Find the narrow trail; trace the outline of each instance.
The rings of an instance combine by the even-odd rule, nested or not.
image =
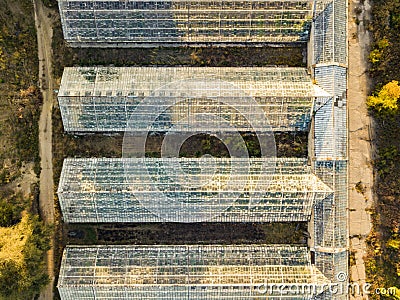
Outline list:
[[[35,16],[35,24],[37,32],[39,67],[39,81],[40,87],[43,97],[43,105],[39,121],[39,152],[41,160],[39,207],[41,216],[46,224],[54,224],[54,189],[53,176],[52,153],[52,110],[54,98],[53,93],[52,60],[52,51],[51,47],[52,39],[52,20],[48,17],[50,10],[43,6],[42,0],[33,0]],[[53,247],[55,238],[51,238],[51,248],[46,254],[47,261],[48,273],[50,278],[50,282],[42,292],[39,298],[41,300],[53,300],[54,270],[54,252]]]
[[[368,113],[366,105],[366,99],[369,92],[370,83],[367,75],[368,65],[368,59],[370,40],[370,35],[367,30],[365,22],[371,19],[370,12],[371,8],[368,0],[350,0],[349,5],[349,86],[348,92],[349,116],[349,162],[350,166],[349,177],[349,220],[350,250],[354,253],[355,263],[350,267],[351,281],[357,283],[361,286],[366,283],[366,278],[364,257],[366,254],[366,239],[371,229],[371,217],[367,210],[372,206],[373,200],[372,185],[373,187],[373,170],[371,162],[373,155],[373,150],[371,143],[371,119]],[[368,299],[368,295],[353,295],[349,299]],[[355,22],[357,18],[359,22]]]

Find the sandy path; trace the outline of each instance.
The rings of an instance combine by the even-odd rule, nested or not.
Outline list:
[[[367,109],[365,103],[369,90],[370,85],[366,74],[370,40],[370,36],[365,27],[366,25],[364,21],[370,19],[370,9],[369,1],[351,0],[349,7],[349,82],[348,93],[349,115],[349,161],[350,165],[349,174],[349,218],[350,250],[355,253],[355,265],[351,266],[350,270],[351,276],[351,281],[356,282],[362,285],[366,279],[364,259],[363,259],[366,254],[366,245],[365,240],[371,229],[371,223],[370,214],[365,210],[371,206],[373,199],[371,190],[373,185],[373,170],[371,164],[372,152],[370,132],[371,128],[371,119],[368,115]],[[362,193],[355,188],[359,181],[366,191]],[[367,299],[366,295],[357,295],[349,297],[351,299]],[[362,12],[358,16],[355,12],[355,8],[361,8]],[[358,26],[353,19],[357,17],[360,21]]]
[[[41,0],[33,0],[35,13],[35,23],[37,32],[39,65],[39,78],[40,86],[43,96],[43,105],[39,122],[39,152],[41,160],[40,188],[39,207],[41,216],[47,224],[54,224],[54,188],[53,177],[52,154],[52,110],[54,98],[53,93],[52,62],[52,52],[51,48],[52,36],[52,21],[48,18],[49,10],[44,7]],[[54,252],[53,250],[54,240],[52,239],[51,243],[52,249],[47,252],[47,259],[48,273],[50,277],[50,283],[43,291],[40,296],[39,300],[53,300],[54,270]]]

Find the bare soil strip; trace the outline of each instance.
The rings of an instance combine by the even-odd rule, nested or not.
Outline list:
[[[52,38],[52,21],[49,17],[50,10],[44,7],[41,0],[33,0],[35,12],[35,22],[37,33],[39,65],[39,78],[40,88],[43,95],[43,105],[39,123],[39,152],[41,160],[40,188],[39,205],[40,213],[42,218],[46,224],[54,224],[54,191],[53,176],[52,153],[52,110],[54,98],[53,97],[52,59],[52,52],[51,48]],[[54,252],[53,247],[55,239],[51,239],[51,244],[52,248],[47,252],[47,259],[48,273],[50,278],[50,282],[43,291],[40,296],[40,300],[53,300],[54,270]]]
[[[370,215],[368,211],[373,202],[373,195],[372,191],[373,181],[373,170],[371,162],[373,154],[371,143],[371,118],[368,114],[366,104],[366,99],[369,92],[370,83],[367,76],[369,47],[370,43],[370,35],[365,27],[364,21],[370,19],[370,8],[369,1],[351,0],[349,7],[349,79],[348,94],[349,116],[349,162],[350,166],[349,177],[349,220],[350,250],[354,255],[354,264],[350,267],[351,281],[363,285],[366,281],[364,258],[366,254],[366,239],[372,227]],[[367,299],[367,295],[350,295],[350,299]]]

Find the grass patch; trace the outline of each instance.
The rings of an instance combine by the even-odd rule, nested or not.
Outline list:
[[[49,247],[50,228],[46,227],[38,218],[35,206],[37,189],[33,187],[29,196],[19,192],[17,180],[21,180],[22,175],[26,171],[25,166],[34,164],[33,170],[38,176],[40,171],[38,131],[38,123],[42,100],[38,85],[38,61],[37,44],[32,1],[28,0],[11,1],[0,0],[0,152],[0,258],[0,299],[32,299],[48,281],[44,256]]]
[[[9,173],[17,172],[22,163],[33,161],[39,164],[38,137],[38,122],[42,100],[40,92],[37,86],[38,63],[36,39],[36,33],[34,23],[32,1],[24,0],[16,2],[0,0],[0,21],[2,25],[0,33],[0,167],[4,168],[5,160],[11,160],[13,167],[8,169]]]

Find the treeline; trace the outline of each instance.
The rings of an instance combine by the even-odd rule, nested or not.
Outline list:
[[[377,157],[374,162],[376,182],[374,190],[377,197],[372,213],[373,229],[368,239],[369,249],[366,261],[366,269],[368,280],[374,288],[383,287],[400,287],[400,156],[400,115],[398,107],[400,94],[399,84],[400,80],[400,2],[396,0],[374,0],[372,10],[373,18],[369,28],[373,35],[374,42],[369,56],[371,67],[369,72],[373,82],[373,93],[369,98],[367,103],[374,118],[375,129],[374,140],[377,152]],[[387,298],[400,299],[400,290],[397,288],[397,295],[388,296]],[[377,295],[370,295],[370,299],[382,299]]]

